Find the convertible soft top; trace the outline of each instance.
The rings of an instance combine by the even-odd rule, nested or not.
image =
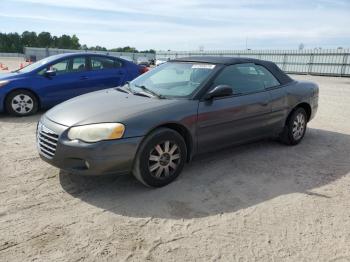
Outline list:
[[[252,63],[261,65],[268,69],[279,81],[282,85],[287,84],[293,81],[294,80],[287,75],[274,63],[273,62],[256,59],[251,58],[237,57],[202,56],[191,56],[193,57],[188,57],[178,58],[170,61],[189,62],[195,62],[204,63],[219,64],[228,65],[246,63]]]

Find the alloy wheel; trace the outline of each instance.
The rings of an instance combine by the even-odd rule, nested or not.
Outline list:
[[[306,125],[306,122],[305,115],[301,113],[299,113],[295,118],[293,124],[292,134],[294,139],[297,140],[301,139],[304,133]]]
[[[149,157],[148,165],[150,174],[154,177],[159,179],[163,179],[168,177],[174,174],[181,160],[181,154],[180,147],[174,142],[168,140],[156,145],[151,151]]]
[[[34,101],[33,100],[30,96],[24,94],[20,94],[13,97],[13,98],[11,102],[11,106],[14,111],[20,114],[26,114],[33,110],[34,105]]]

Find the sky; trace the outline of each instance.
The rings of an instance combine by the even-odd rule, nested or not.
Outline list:
[[[164,50],[198,50],[201,46],[205,50],[236,50],[248,48],[253,49],[297,49],[300,43],[304,44],[306,49],[320,47],[325,48],[350,47],[350,0],[173,0],[45,0],[0,0],[0,33],[16,32],[21,33],[26,30],[39,32],[47,31],[54,35],[75,34],[79,37],[81,43],[90,46],[100,45],[109,48],[124,46],[131,46],[141,50],[149,49]]]

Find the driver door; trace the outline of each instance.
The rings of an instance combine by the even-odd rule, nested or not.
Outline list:
[[[41,79],[41,87],[44,98],[48,105],[54,105],[69,99],[76,96],[80,95],[86,92],[88,86],[87,69],[86,65],[87,61],[86,56],[78,56],[59,61],[51,65],[47,69],[55,70],[56,75],[50,77],[46,77],[43,72],[39,72]]]
[[[251,66],[254,70],[254,65],[249,64],[230,65],[223,69],[213,82],[213,88],[218,85],[228,85],[232,87],[233,91],[233,95],[228,97],[222,97],[209,100],[200,101],[198,110],[197,133],[198,148],[199,152],[204,152],[223,147],[233,144],[237,144],[263,137],[268,134],[267,121],[271,112],[270,94],[265,90],[264,83],[258,80],[257,76],[251,73]]]

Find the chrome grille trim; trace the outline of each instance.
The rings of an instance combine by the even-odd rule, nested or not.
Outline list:
[[[44,126],[41,122],[38,123],[37,132],[37,145],[39,153],[49,159],[51,159],[54,157],[56,150],[58,138],[58,134]]]
[[[55,138],[48,135],[43,132],[41,132],[41,136],[45,138],[54,140],[56,143],[58,139]]]
[[[43,135],[41,138],[41,140],[47,143],[53,145],[51,146],[56,146],[57,143],[52,142],[44,137]]]
[[[52,147],[46,144],[44,144],[44,143],[39,141],[39,143],[42,147],[47,148],[52,151],[55,152],[56,148],[57,147]]]

